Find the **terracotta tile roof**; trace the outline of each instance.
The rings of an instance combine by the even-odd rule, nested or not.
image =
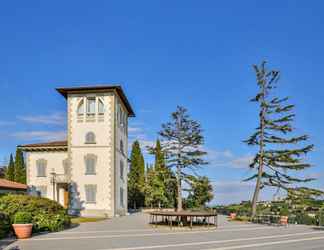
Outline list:
[[[27,185],[25,184],[15,182],[4,179],[0,179],[0,190],[1,188],[8,189],[16,189],[27,190]]]
[[[135,117],[135,114],[123,90],[121,86],[119,85],[113,85],[109,84],[111,85],[97,85],[89,86],[69,87],[64,87],[56,88],[57,91],[66,98],[67,98],[68,93],[92,93],[99,92],[112,91],[116,91],[118,95],[119,96],[126,107],[128,111],[130,117]]]
[[[64,141],[56,141],[41,143],[28,144],[22,145],[17,146],[19,147],[24,147],[22,148],[33,147],[62,147],[67,146],[67,142],[66,140]]]
[[[67,141],[53,141],[51,142],[39,143],[20,145],[18,145],[18,149],[19,148],[26,152],[39,151],[67,151]]]

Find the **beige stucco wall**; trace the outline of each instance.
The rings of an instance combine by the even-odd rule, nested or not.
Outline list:
[[[128,124],[127,113],[126,109],[123,105],[119,98],[115,98],[115,118],[116,124],[115,128],[116,138],[116,144],[115,153],[116,159],[115,163],[116,167],[116,207],[117,213],[123,215],[127,213],[127,176],[128,164],[127,160],[128,150],[128,142],[127,138],[128,130]],[[118,114],[117,110],[121,110],[123,115],[125,115],[126,119],[126,124],[122,126],[117,116]],[[123,188],[124,192],[123,201],[123,206],[121,206],[120,201],[120,188]],[[120,169],[120,161],[124,162],[123,163],[124,167],[123,179],[121,178]],[[120,143],[121,139],[123,141],[124,149],[124,155],[120,149]]]
[[[27,178],[29,186],[42,186],[47,185],[47,197],[52,198],[53,189],[50,180],[49,171],[54,168],[56,173],[60,174],[64,172],[63,165],[63,160],[68,159],[69,165],[70,189],[70,201],[69,208],[70,212],[79,213],[84,216],[107,216],[124,215],[127,211],[127,157],[128,153],[127,128],[127,114],[125,128],[122,128],[117,121],[117,109],[119,106],[126,115],[127,111],[119,98],[115,92],[108,93],[86,94],[69,94],[67,98],[67,135],[68,147],[67,152],[31,152],[27,154],[28,164],[28,176]],[[94,97],[103,101],[105,108],[104,115],[98,115],[96,105],[96,114],[89,120],[85,112],[83,116],[77,115],[77,108],[79,103],[82,99],[85,101],[87,97]],[[85,175],[85,161],[84,157],[88,154],[94,154],[97,158],[95,175]],[[85,185],[93,184],[97,185],[96,203],[85,203]],[[47,177],[36,177],[36,160],[42,158],[48,160]],[[85,137],[88,132],[93,132],[96,137],[96,144],[85,144]],[[124,161],[124,179],[120,179],[120,161]],[[124,191],[124,206],[120,206],[120,188],[122,187]],[[120,140],[122,140],[124,145],[124,155],[120,150]]]
[[[68,135],[69,157],[71,164],[71,180],[73,188],[74,200],[71,205],[71,209],[79,210],[83,216],[99,215],[112,216],[115,214],[113,203],[113,174],[114,170],[113,157],[113,116],[113,93],[107,93],[105,94],[101,93],[96,95],[84,95],[74,94],[68,95],[68,110],[69,114],[68,127]],[[82,120],[77,114],[77,108],[79,103],[82,98],[91,97],[99,98],[104,102],[105,110],[104,115],[99,117],[96,109],[96,116],[88,121],[86,114]],[[93,154],[97,156],[96,171],[96,175],[85,175],[85,163],[84,158],[87,154]],[[97,185],[96,202],[95,204],[85,202],[85,185],[92,184]],[[96,144],[85,144],[85,136],[90,131],[94,133],[96,137]]]
[[[67,159],[67,152],[30,152],[26,154],[27,166],[27,185],[32,192],[34,188],[41,186],[47,186],[47,198],[53,199],[53,186],[51,183],[51,173],[53,169],[56,174],[64,174],[64,168],[63,161]],[[40,159],[44,159],[47,161],[46,168],[46,177],[37,177],[37,172],[36,161]]]

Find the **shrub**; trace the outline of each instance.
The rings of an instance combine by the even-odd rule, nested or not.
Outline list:
[[[62,230],[66,227],[70,225],[70,218],[68,215],[62,214],[57,214],[50,217],[47,216],[49,215],[42,213],[38,213],[34,218],[34,222],[36,227],[38,231],[58,231]]]
[[[298,224],[312,225],[316,225],[317,223],[316,218],[314,217],[312,217],[304,213],[299,213],[301,214],[297,214],[295,220],[297,223]]]
[[[0,211],[7,213],[12,224],[14,221],[14,217],[17,212],[24,212],[29,213],[32,217],[32,223],[35,225],[34,230],[39,231],[49,230],[50,231],[57,231],[62,229],[70,224],[70,219],[65,208],[58,203],[54,201],[50,200],[46,198],[35,197],[26,195],[8,194],[0,197]]]
[[[250,221],[250,217],[248,216],[237,216],[233,219],[236,221],[246,222]]]
[[[0,239],[4,237],[9,233],[10,229],[10,220],[8,215],[4,213],[0,212]]]
[[[14,223],[17,224],[28,224],[32,222],[32,217],[30,213],[26,212],[17,212],[14,216]]]

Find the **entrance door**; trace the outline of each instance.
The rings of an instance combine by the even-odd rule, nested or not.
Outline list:
[[[64,207],[67,208],[68,208],[69,202],[69,194],[68,190],[64,190]]]

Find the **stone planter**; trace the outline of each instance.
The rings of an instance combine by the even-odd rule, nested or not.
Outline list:
[[[287,227],[288,223],[288,216],[280,216],[280,224],[282,225],[286,225]]]
[[[33,224],[15,224],[11,225],[13,226],[15,233],[18,239],[24,239],[29,238],[31,237]]]

